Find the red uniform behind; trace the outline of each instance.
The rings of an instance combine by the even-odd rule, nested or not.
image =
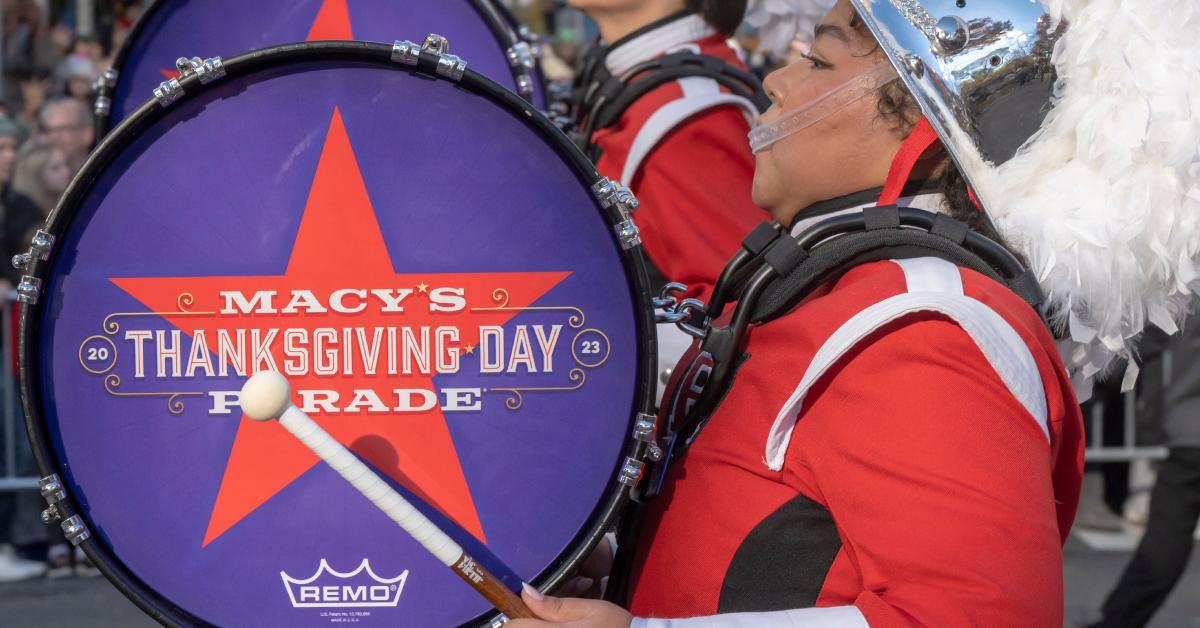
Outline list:
[[[649,259],[666,279],[689,285],[689,296],[705,297],[727,260],[739,247],[742,237],[767,216],[753,204],[751,192],[755,163],[746,139],[755,110],[750,102],[731,95],[710,78],[686,78],[660,86],[634,103],[613,127],[598,131],[591,140],[602,150],[597,166],[600,173],[631,188],[642,204],[635,217]],[[616,77],[640,63],[683,48],[720,58],[733,66],[745,69],[734,50],[698,15],[682,15],[639,31],[611,45],[604,62]]]

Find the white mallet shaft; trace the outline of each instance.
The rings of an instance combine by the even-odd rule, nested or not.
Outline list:
[[[325,462],[446,566],[452,569],[510,618],[533,616],[520,599],[463,551],[462,547],[451,538],[345,447],[290,401],[291,391],[286,378],[278,372],[265,371],[254,374],[245,384],[241,392],[241,405],[245,414],[256,421],[278,420],[280,424]]]

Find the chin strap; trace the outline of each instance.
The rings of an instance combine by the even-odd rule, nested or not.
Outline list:
[[[893,204],[898,200],[917,162],[942,146],[940,140],[926,118],[921,117],[895,155],[877,205],[882,206]],[[968,186],[967,193],[971,201],[980,212],[984,211],[972,189]]]
[[[898,199],[916,164],[923,157],[935,150],[941,148],[940,140],[926,118],[922,116],[902,144],[894,157],[884,186],[877,204],[881,206],[894,204]]]

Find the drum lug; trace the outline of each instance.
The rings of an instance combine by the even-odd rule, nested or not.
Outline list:
[[[154,97],[162,107],[168,107],[184,95],[181,82],[193,76],[197,77],[202,85],[206,85],[225,76],[226,72],[221,58],[217,56],[208,59],[179,57],[176,61],[176,67],[180,73],[180,77],[162,82],[153,92]]]
[[[97,90],[104,89],[110,89],[115,87],[117,79],[119,78],[119,71],[116,69],[111,67],[106,69],[102,75],[96,79],[94,86]]]
[[[41,519],[46,525],[51,524],[62,519],[62,513],[57,505],[66,498],[66,492],[57,473],[44,477],[39,480],[39,490],[49,506],[41,512]]]
[[[40,517],[43,524],[49,525],[62,519],[62,515],[58,509],[57,505],[51,505],[42,511]]]
[[[169,106],[178,100],[183,96],[183,91],[180,83],[178,79],[171,79],[161,83],[158,87],[153,90],[153,95],[159,105],[165,108]]]
[[[621,222],[616,225],[615,229],[618,239],[622,246],[623,250],[629,250],[641,245],[640,232],[631,217]]]
[[[435,34],[430,34],[425,39],[423,44],[419,47],[414,42],[398,40],[394,42],[391,55],[391,60],[396,63],[408,66],[417,66],[420,58],[420,53],[424,52],[437,57],[436,73],[440,76],[456,82],[460,81],[465,72],[467,65],[466,61],[449,53],[449,42],[445,37]]]
[[[444,36],[433,34],[428,34],[422,46],[422,51],[438,56],[438,62],[436,71],[438,75],[456,82],[461,79],[466,69],[466,62],[460,58],[449,53],[449,42]]]
[[[93,88],[96,98],[94,104],[94,113],[98,116],[107,116],[111,111],[112,100],[109,95],[116,83],[120,73],[115,68],[108,68],[101,76],[96,79]]]
[[[55,236],[44,230],[38,230],[35,234],[31,243],[31,247],[28,252],[15,255],[12,259],[13,268],[20,270],[27,270],[35,259],[42,261],[48,260],[55,241]]]
[[[461,80],[465,72],[467,63],[455,55],[445,54],[439,57],[437,71],[439,75],[452,81],[457,82]]]
[[[222,59],[218,56],[202,60],[200,57],[187,58],[182,56],[176,60],[176,66],[180,74],[179,80],[186,79],[194,75],[199,77],[200,83],[206,85],[225,76]]]
[[[408,66],[417,66],[421,49],[417,44],[410,41],[404,41],[398,40],[394,42],[391,55],[391,60],[395,63]]]
[[[516,76],[516,84],[519,95],[527,99],[531,98],[534,92],[534,82],[531,76],[527,73],[522,73]]]
[[[618,184],[607,178],[601,178],[592,188],[595,195],[605,209],[615,206],[619,209],[623,209],[625,214],[632,214],[638,210],[640,203],[627,187]]]
[[[37,304],[42,286],[42,279],[27,275],[23,275],[16,289],[19,302],[29,305],[33,305]]]
[[[639,202],[630,190],[626,187],[615,183],[607,178],[602,178],[591,188],[604,209],[615,207],[621,219],[614,229],[624,251],[641,245],[640,233],[631,216],[639,207]]]
[[[440,56],[449,52],[449,44],[448,39],[443,36],[432,33],[425,37],[422,47],[422,50],[429,53]]]
[[[94,115],[102,117],[107,115],[111,112],[112,102],[108,96],[98,95],[95,100],[93,110]]]
[[[51,507],[66,498],[66,494],[65,489],[58,474],[53,474],[39,479],[39,487],[40,493]]]
[[[645,463],[628,456],[622,466],[618,480],[619,483],[628,487],[632,488],[636,486],[641,478],[645,467]]]
[[[35,234],[31,242],[30,257],[44,261],[48,260],[55,241],[55,236],[44,230],[39,229]]]
[[[516,72],[516,85],[518,93],[523,97],[527,99],[531,98],[534,92],[534,81],[530,73],[535,69],[536,63],[532,46],[527,41],[521,41],[512,45],[506,52],[510,64]]]
[[[495,618],[488,624],[489,628],[500,628],[507,624],[509,619],[506,615],[502,613]]]
[[[90,538],[90,532],[79,515],[75,515],[62,521],[60,525],[66,538],[73,546],[77,546]]]
[[[661,461],[663,455],[663,451],[657,442],[657,422],[655,416],[647,413],[639,413],[635,423],[633,435],[634,439],[640,442],[646,443],[646,458],[655,462]]]
[[[539,35],[535,33],[526,25],[523,24],[518,27],[518,35],[529,47],[531,57],[536,60],[542,56],[542,41]]]
[[[529,43],[522,41],[514,44],[506,51],[507,56],[511,65],[515,69],[523,69],[527,71],[533,71],[535,64],[532,48]]]

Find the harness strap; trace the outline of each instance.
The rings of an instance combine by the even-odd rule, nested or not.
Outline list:
[[[909,314],[920,312],[935,312],[947,316],[962,328],[973,340],[1010,392],[1024,408],[1049,441],[1048,411],[1045,392],[1037,365],[1027,345],[1009,323],[989,306],[964,294],[960,270],[955,265],[938,258],[918,258],[894,261],[904,272],[908,291],[879,302],[861,311],[838,328],[816,353],[795,390],[779,411],[767,438],[764,462],[774,472],[782,469],[795,425],[803,408],[805,397],[814,385],[851,350],[882,327]]]

